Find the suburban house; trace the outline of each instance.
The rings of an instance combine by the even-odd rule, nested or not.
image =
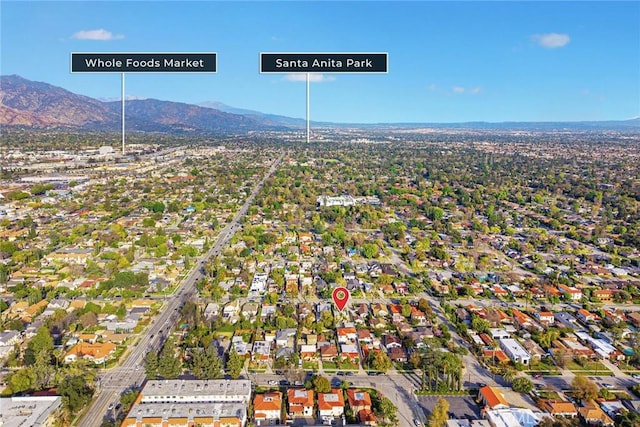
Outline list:
[[[509,408],[509,404],[504,397],[501,391],[495,387],[487,386],[483,386],[479,390],[478,398],[480,405],[488,409],[502,409]]]
[[[93,344],[85,342],[79,342],[68,351],[64,359],[65,363],[71,363],[80,358],[84,358],[92,361],[96,364],[102,364],[116,351],[116,345],[112,343],[99,343]]]
[[[586,403],[583,407],[578,408],[578,415],[584,423],[590,426],[612,427],[615,425],[614,420],[610,417],[595,403],[595,402],[591,401]]]
[[[567,295],[570,300],[575,301],[580,301],[582,298],[582,292],[578,289],[574,287],[568,286],[563,284],[559,284],[558,289],[563,295]]]
[[[289,408],[288,412],[290,417],[313,417],[314,401],[314,394],[313,390],[299,389],[289,389],[287,393]]]
[[[539,322],[546,325],[553,325],[553,324],[555,320],[554,316],[552,312],[545,311],[541,311],[536,313],[536,317],[537,317]]]
[[[367,425],[376,425],[376,418],[371,408],[371,399],[368,392],[355,389],[347,389],[347,399],[350,407],[361,423]]]
[[[370,396],[368,392],[356,389],[347,389],[347,397],[348,403],[353,412],[357,413],[361,410],[371,410],[371,400]]]
[[[516,340],[511,338],[505,339],[499,339],[500,346],[510,359],[515,363],[520,363],[528,365],[531,359],[531,356],[527,350]]]
[[[342,390],[338,389],[332,389],[330,393],[318,393],[318,411],[319,417],[339,417],[343,415],[344,411],[344,404],[345,404]]]
[[[570,417],[572,418],[577,416],[578,412],[574,404],[570,402],[564,401],[555,400],[547,399],[542,399],[539,404],[540,408],[554,416]]]
[[[256,394],[253,403],[255,417],[257,425],[264,425],[273,423],[280,424],[282,399],[282,392],[275,392],[270,392],[262,394]]]
[[[597,316],[595,314],[591,313],[587,310],[586,310],[582,308],[578,310],[576,314],[576,318],[581,322],[585,324],[590,322],[595,321]]]

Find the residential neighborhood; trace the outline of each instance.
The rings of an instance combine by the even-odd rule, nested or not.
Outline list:
[[[555,134],[519,135],[520,143],[505,143],[500,133],[479,134],[445,130],[429,141],[419,132],[372,131],[381,144],[350,143],[360,131],[325,131],[326,143],[299,150],[269,140],[268,132],[252,141],[165,145],[136,143],[127,157],[88,155],[94,161],[80,163],[73,152],[12,151],[14,170],[0,188],[0,341],[2,409],[18,399],[62,396],[56,405],[40,405],[58,425],[89,425],[85,414],[99,413],[98,425],[153,426],[345,425],[460,426],[632,425],[640,420],[640,247],[638,243],[638,206],[631,181],[611,172],[639,153],[635,144],[610,154],[588,132],[574,135],[576,147],[564,147]],[[331,300],[335,288],[347,288],[350,298],[342,310]],[[601,168],[585,171],[594,154],[584,154],[584,146],[602,156]],[[622,144],[623,135],[607,132],[596,138]],[[548,178],[563,174],[571,185]]]

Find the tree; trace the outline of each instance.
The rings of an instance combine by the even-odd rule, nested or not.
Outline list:
[[[471,328],[476,331],[480,333],[485,333],[489,331],[490,323],[486,320],[474,315],[472,318],[471,324]]]
[[[27,350],[25,352],[25,364],[30,365],[28,366],[35,364],[36,360],[41,353],[50,354],[54,346],[53,339],[47,327],[41,326],[37,331],[35,336],[31,340],[27,346]]]
[[[172,340],[168,340],[163,347],[163,348],[158,359],[158,375],[167,379],[176,379],[182,372],[182,360],[180,356],[175,354],[175,344]]]
[[[379,252],[379,248],[377,244],[373,243],[366,243],[362,245],[362,254],[365,258],[370,259],[375,258],[378,256]]]
[[[134,403],[139,394],[139,391],[135,390],[130,390],[125,392],[120,396],[119,401],[122,405],[122,409],[123,413],[127,413],[131,407]]]
[[[197,379],[211,379],[220,378],[222,373],[222,362],[217,355],[217,351],[212,347],[208,347],[205,349],[193,349],[190,351],[191,363],[191,371]]]
[[[392,364],[391,360],[387,354],[381,351],[370,351],[366,359],[366,363],[369,368],[379,372],[387,372],[391,368]]]
[[[447,421],[449,417],[448,416],[449,403],[444,398],[439,397],[434,408],[427,420],[427,427],[445,427]]]
[[[237,379],[240,375],[244,366],[245,359],[237,353],[237,351],[233,347],[229,353],[227,364],[227,370],[229,374],[233,379]]]
[[[320,375],[315,375],[311,380],[313,388],[316,393],[327,393],[331,391],[331,384],[328,378],[325,377]]]
[[[33,368],[27,367],[19,370],[12,375],[9,380],[9,390],[14,394],[29,390],[35,384],[36,380],[36,375]]]
[[[407,304],[404,304],[402,307],[401,314],[406,318],[407,318],[411,315],[412,309],[411,305]]]
[[[573,380],[571,385],[573,396],[577,399],[581,401],[587,401],[595,399],[598,395],[598,386],[592,381],[588,378],[584,376],[576,376]]]
[[[149,351],[145,358],[145,369],[147,378],[152,379],[156,379],[158,374],[158,357],[157,353],[153,351]]]
[[[511,385],[513,390],[519,393],[530,393],[534,386],[532,381],[525,377],[518,377],[513,380],[512,385]]]
[[[64,405],[73,413],[78,413],[86,403],[90,401],[93,395],[94,391],[87,383],[86,378],[81,375],[77,375],[75,376],[67,376],[58,387],[58,393],[62,396]]]
[[[389,421],[391,425],[397,425],[397,419],[396,415],[397,411],[397,408],[389,398],[383,397],[378,401],[374,411],[376,415],[384,419]]]

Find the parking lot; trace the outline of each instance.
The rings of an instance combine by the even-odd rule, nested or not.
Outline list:
[[[472,396],[443,396],[449,404],[449,418],[474,419],[481,419],[480,409]],[[433,410],[438,400],[442,396],[418,396],[418,402],[425,412],[427,417]]]

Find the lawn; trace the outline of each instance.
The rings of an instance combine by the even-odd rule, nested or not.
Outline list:
[[[539,397],[545,399],[556,399],[561,400],[560,396],[557,392],[549,390],[537,390],[538,392]]]
[[[327,361],[323,361],[322,363],[324,372],[325,371],[334,371],[338,370],[338,367],[336,363],[334,362]]]
[[[318,362],[316,361],[303,361],[303,369],[306,370],[313,370],[314,372],[318,370]]]
[[[610,375],[611,371],[608,370],[605,365],[600,362],[594,361],[585,362],[583,365],[579,364],[574,361],[570,361],[567,365],[566,368],[572,371],[572,372],[598,376],[603,375]]]
[[[552,364],[539,361],[537,362],[532,362],[529,368],[526,372],[532,375],[540,374],[543,375],[558,375],[561,373],[556,366]]]

